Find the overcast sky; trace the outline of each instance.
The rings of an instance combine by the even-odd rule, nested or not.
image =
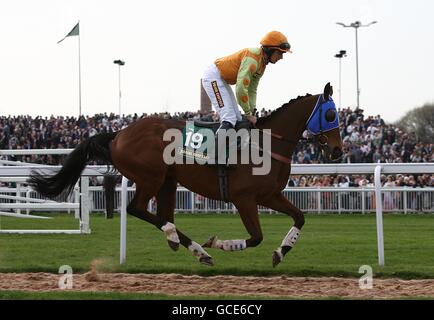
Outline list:
[[[366,115],[380,114],[388,121],[394,121],[413,108],[434,101],[434,28],[432,21],[434,0],[360,0],[356,1],[340,0],[317,1],[309,0],[292,1],[238,0],[163,0],[153,1],[73,0],[16,0],[2,2],[0,9],[1,58],[0,85],[0,115],[78,115],[78,36],[70,37],[57,44],[74,26],[80,20],[82,88],[82,114],[89,115],[102,112],[118,112],[118,66],[112,60],[121,59],[127,63],[121,69],[122,83],[122,113],[198,111],[200,99],[200,78],[205,67],[219,57],[230,54],[242,48],[258,46],[263,35],[272,30],[278,30],[286,34],[292,46],[293,54],[285,54],[284,59],[273,65],[269,65],[259,84],[257,104],[259,108],[274,109],[298,95],[321,93],[328,80],[334,87],[334,100],[339,103],[339,61],[333,56],[341,49],[347,50],[348,56],[342,59],[342,107],[356,106],[355,30],[335,25],[339,21],[348,24],[357,20],[367,23],[377,19],[377,24],[359,30],[359,54],[360,104]]]

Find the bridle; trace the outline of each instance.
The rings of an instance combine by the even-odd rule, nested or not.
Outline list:
[[[270,134],[272,138],[292,144],[296,144],[300,141],[309,142],[317,142],[324,151],[328,154],[330,154],[330,148],[328,144],[328,138],[325,133],[339,126],[338,119],[334,119],[336,123],[335,125],[324,128],[323,123],[323,105],[334,100],[326,100],[322,94],[321,94],[318,99],[316,104],[311,114],[306,123],[306,129],[312,134],[308,137],[304,137],[298,140],[288,138],[273,132],[269,131],[265,131],[254,126],[254,128],[259,130],[264,134]],[[290,158],[271,152],[271,157],[279,161],[290,164],[292,162]],[[315,118],[315,114],[317,111],[319,115],[318,117],[319,131],[316,133],[312,131],[311,121]]]
[[[325,131],[324,132],[323,123],[323,105],[329,101],[330,100],[325,100],[323,95],[320,95],[320,96],[314,109],[306,124],[306,129],[307,127],[309,132],[309,124],[312,119],[318,105],[319,121],[319,132],[315,134],[313,132],[311,140],[314,142],[317,142],[320,146],[326,153],[330,153],[330,148],[328,144],[328,137],[324,133],[331,130],[335,128],[336,127],[329,128]],[[339,125],[335,126],[339,128]]]

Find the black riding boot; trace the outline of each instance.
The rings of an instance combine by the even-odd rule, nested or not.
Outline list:
[[[216,132],[215,141],[215,151],[216,153],[215,158],[217,166],[217,170],[218,174],[221,199],[226,202],[229,202],[228,182],[226,168],[227,170],[227,163],[228,155],[226,155],[226,150],[228,150],[226,143],[220,142],[223,144],[219,149],[219,139],[226,139],[226,134],[223,133],[219,136],[220,129],[228,130],[233,128],[232,123],[225,121],[223,121],[219,128]],[[220,154],[222,158],[225,154],[225,159],[221,159],[221,163],[219,163]]]
[[[217,165],[222,166],[227,166],[227,161],[228,155],[226,155],[226,160],[225,158],[224,163],[219,163],[219,155],[221,154],[223,155],[227,149],[227,145],[222,145],[222,149],[221,151],[219,148],[219,131],[222,129],[226,130],[234,128],[230,122],[224,121],[223,121],[220,126],[216,132],[215,137],[215,160]],[[225,134],[223,134],[223,139],[225,136]],[[226,150],[223,149],[224,148],[226,148]]]

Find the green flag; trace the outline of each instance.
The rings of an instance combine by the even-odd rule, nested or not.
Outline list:
[[[79,35],[79,21],[74,27],[64,38],[57,42],[59,43],[61,42],[66,38],[70,36],[74,36]]]

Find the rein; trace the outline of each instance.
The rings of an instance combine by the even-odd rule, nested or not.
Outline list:
[[[270,133],[268,132],[258,128],[256,126],[252,127],[258,130],[264,134],[268,134],[272,137],[282,141],[284,141],[288,143],[293,143],[297,144],[299,142],[298,141],[291,139],[286,138],[281,135],[272,132]],[[292,162],[290,158],[289,158],[273,152],[271,152],[271,157],[276,160],[282,162],[286,164],[291,164]],[[264,151],[262,150],[264,149],[260,148],[261,151]]]
[[[286,138],[281,135],[274,133],[273,132],[269,133],[265,131],[262,130],[264,129],[260,129],[256,127],[253,127],[256,129],[264,133],[270,134],[272,137],[277,139],[283,141],[290,143],[298,143],[295,140]]]
[[[308,120],[306,125],[308,125],[311,118],[315,112],[317,106],[319,105],[319,128],[320,130],[318,135],[311,138],[305,138],[303,137],[297,140],[287,138],[281,135],[272,132],[270,133],[258,128],[254,124],[253,128],[257,129],[263,133],[266,133],[270,135],[274,138],[288,143],[292,143],[297,144],[301,140],[306,142],[315,141],[315,140],[324,148],[328,148],[328,137],[324,133],[322,123],[322,104],[326,102],[323,97],[323,95],[320,95],[315,106],[312,111],[311,115]],[[291,159],[276,153],[271,152],[271,157],[279,161],[284,163],[291,164]]]

